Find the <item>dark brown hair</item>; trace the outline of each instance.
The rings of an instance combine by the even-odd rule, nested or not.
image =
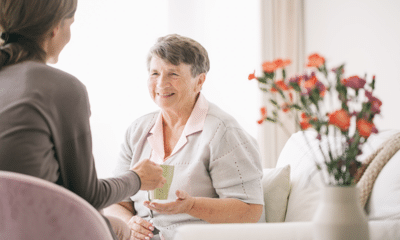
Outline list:
[[[171,34],[166,36],[158,38],[158,39],[152,48],[150,49],[147,60],[147,67],[150,71],[150,63],[153,56],[156,56],[160,58],[169,62],[174,65],[178,65],[181,63],[191,65],[191,73],[194,78],[201,73],[207,73],[210,68],[210,63],[206,49],[199,43],[193,39],[175,34]]]
[[[44,62],[46,58],[46,54],[41,46],[46,38],[57,25],[65,19],[71,18],[74,16],[77,6],[77,0],[0,0],[0,31],[7,41],[7,36],[15,40],[7,42],[2,39],[0,43],[0,69],[5,66],[28,60],[32,60]]]

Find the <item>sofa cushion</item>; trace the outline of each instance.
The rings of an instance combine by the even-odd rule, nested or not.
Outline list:
[[[278,168],[269,168],[263,169],[262,187],[263,185],[265,220],[267,222],[283,222],[285,219],[288,197],[290,189],[290,165],[286,165],[286,166]]]

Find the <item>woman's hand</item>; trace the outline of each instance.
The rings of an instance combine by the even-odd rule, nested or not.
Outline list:
[[[170,203],[160,204],[162,203],[157,203],[146,201],[144,202],[144,206],[145,206],[152,210],[156,211],[161,214],[165,214],[172,215],[170,214],[188,213],[192,208],[195,202],[195,198],[190,196],[187,192],[179,190],[177,190],[176,193],[177,198],[176,201]]]
[[[151,232],[154,230],[154,226],[149,222],[137,216],[133,216],[129,221],[128,224],[131,230],[131,238],[128,240],[148,240],[153,237],[153,233]]]
[[[155,163],[148,159],[142,159],[144,160],[140,161],[133,166],[130,170],[136,172],[139,177],[141,181],[141,186],[140,190],[152,190],[156,188],[162,188],[166,181],[166,179],[162,176],[163,170],[159,165]]]

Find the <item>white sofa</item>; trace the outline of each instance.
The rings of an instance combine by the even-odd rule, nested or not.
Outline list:
[[[264,189],[265,211],[265,219],[267,223],[245,224],[210,224],[181,226],[177,231],[174,240],[221,239],[237,240],[252,239],[312,239],[312,219],[318,205],[321,191],[323,184],[320,174],[315,172],[315,158],[322,157],[314,154],[318,142],[312,137],[309,146],[304,140],[303,132],[293,134],[286,144],[279,158],[276,168],[272,169],[264,169],[263,185]],[[369,199],[366,204],[365,209],[369,219],[369,225],[370,239],[374,240],[389,239],[400,239],[400,151],[398,151],[385,166],[377,177]],[[400,131],[388,130],[371,136],[364,146],[362,158],[364,159],[394,134]],[[307,134],[312,136],[313,132]]]

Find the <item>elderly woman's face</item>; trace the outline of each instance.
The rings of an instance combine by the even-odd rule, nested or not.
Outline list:
[[[164,110],[181,111],[192,110],[197,95],[200,91],[205,79],[205,74],[200,74],[196,77],[192,77],[191,72],[191,66],[183,63],[177,66],[170,63],[158,57],[153,56],[150,63],[148,86],[150,95],[157,105]]]

